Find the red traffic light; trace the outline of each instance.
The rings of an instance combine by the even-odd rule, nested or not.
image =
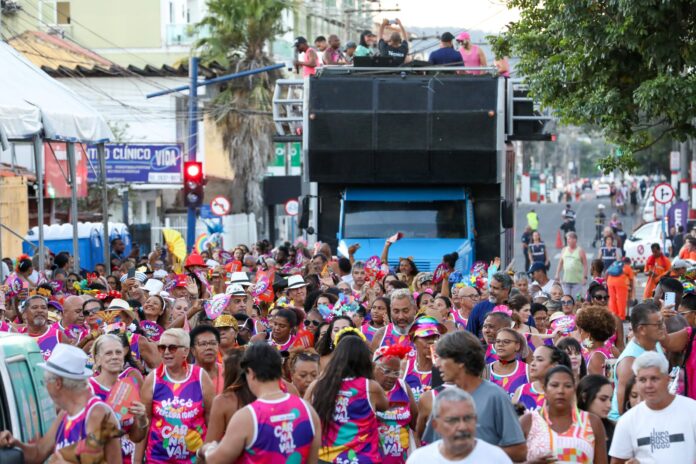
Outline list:
[[[184,162],[184,180],[189,181],[200,182],[203,176],[202,167],[202,162]]]

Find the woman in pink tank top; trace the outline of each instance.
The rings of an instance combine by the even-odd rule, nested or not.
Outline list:
[[[321,461],[337,463],[351,462],[357,464],[380,462],[379,435],[375,432],[378,428],[376,411],[384,411],[390,406],[383,390],[376,381],[372,380],[373,371],[370,351],[361,332],[353,328],[347,328],[337,334],[336,347],[332,358],[321,377],[309,387],[306,396],[310,400],[321,421],[322,429],[322,445],[318,456]],[[355,430],[353,434],[346,435],[348,430]]]
[[[148,375],[142,389],[142,400],[151,422],[146,453],[146,462],[156,464],[162,463],[179,464],[189,464],[205,440],[208,418],[214,395],[214,388],[211,380],[201,368],[186,362],[189,353],[190,337],[182,328],[167,329],[161,336],[157,346],[162,356],[162,365]]]
[[[576,324],[578,328],[584,350],[583,355],[586,361],[588,374],[605,375],[609,374],[607,361],[614,358],[611,348],[606,346],[605,343],[615,332],[615,324],[614,318],[607,308],[600,306],[585,306],[577,313],[576,320]]]
[[[512,397],[517,389],[528,381],[527,368],[527,364],[518,359],[520,353],[526,349],[526,343],[522,336],[518,332],[511,328],[505,328],[498,331],[495,341],[495,346],[497,351],[498,359],[487,366],[487,370],[490,381],[500,386]]]
[[[538,411],[533,411],[523,416],[520,420],[521,426],[527,440],[527,460],[537,462],[582,463],[592,463],[603,464],[607,462],[607,455],[605,433],[601,420],[593,414],[578,410],[575,404],[575,380],[572,371],[565,366],[558,366],[551,369],[546,375],[544,389],[546,400],[544,406]]]
[[[128,366],[124,371],[126,350],[122,339],[115,334],[105,334],[98,338],[92,347],[92,353],[95,361],[94,368],[96,376],[89,379],[90,388],[102,401],[106,401],[113,387],[123,378],[130,377],[139,389],[144,380],[137,370]],[[134,415],[126,421],[120,421],[121,427],[128,435],[121,437],[121,449],[124,464],[132,464],[135,451],[135,443],[141,442],[145,438],[147,430],[147,417],[145,413],[145,406],[140,402],[135,402],[130,412]]]

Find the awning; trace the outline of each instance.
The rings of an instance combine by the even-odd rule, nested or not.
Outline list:
[[[45,139],[99,143],[113,139],[113,134],[102,116],[72,91],[61,84],[32,63],[5,42],[0,42],[0,94],[0,122],[7,137],[12,140],[27,139],[43,130]]]

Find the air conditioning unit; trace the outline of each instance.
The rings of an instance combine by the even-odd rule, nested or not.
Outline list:
[[[3,15],[11,15],[21,10],[21,6],[15,1],[11,0],[0,0],[0,9]]]

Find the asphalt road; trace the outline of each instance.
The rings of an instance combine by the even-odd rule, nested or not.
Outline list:
[[[527,224],[526,214],[533,208],[539,217],[539,229],[542,239],[546,244],[551,264],[549,276],[553,278],[560,256],[560,249],[556,248],[556,239],[559,228],[563,221],[561,213],[565,206],[565,202],[560,204],[518,204],[516,209],[515,226],[515,254],[514,267],[516,271],[524,270],[524,257],[522,251],[521,236]],[[609,197],[600,199],[590,199],[578,202],[571,202],[571,207],[576,213],[576,230],[578,234],[580,246],[585,250],[589,260],[596,255],[597,250],[591,246],[595,233],[594,217],[601,202],[605,205],[606,223],[608,223],[611,215],[615,211],[611,209]],[[623,228],[629,235],[640,218],[629,215],[619,216],[623,224]]]

